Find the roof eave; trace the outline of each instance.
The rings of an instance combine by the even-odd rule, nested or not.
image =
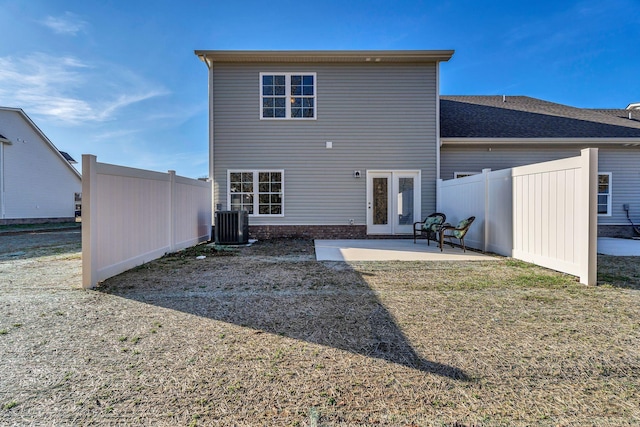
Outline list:
[[[309,51],[296,50],[276,51],[268,51],[195,50],[195,54],[206,63],[212,62],[217,63],[225,62],[232,63],[248,62],[253,63],[276,62],[285,63],[338,63],[342,62],[381,63],[411,63],[448,61],[454,55],[454,50],[400,50],[396,51],[378,50],[365,50],[331,51],[327,50]]]

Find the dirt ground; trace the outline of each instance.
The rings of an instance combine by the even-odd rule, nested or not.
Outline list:
[[[315,261],[312,242],[298,240],[259,242],[251,247],[223,250],[202,246],[163,258],[105,281],[97,290],[80,290],[80,233],[64,232],[0,237],[0,425],[90,425],[379,426],[640,426],[640,269],[637,258],[599,257],[599,286],[585,288],[572,277],[506,258],[498,262],[365,262],[351,264]]]

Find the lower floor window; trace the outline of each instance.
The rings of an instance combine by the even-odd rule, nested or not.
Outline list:
[[[251,215],[261,216],[262,215],[283,215],[283,170],[270,171],[258,170],[253,170],[249,171],[228,171],[228,204],[230,210],[245,210]]]
[[[598,173],[598,188],[597,205],[598,215],[611,215],[611,173]]]

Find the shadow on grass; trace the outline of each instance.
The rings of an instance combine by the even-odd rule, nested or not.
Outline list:
[[[0,261],[35,258],[53,255],[60,255],[81,252],[81,231],[79,227],[52,231],[46,230],[23,231],[18,233],[8,232],[0,233]]]
[[[640,290],[640,257],[628,256],[613,256],[598,254],[598,266],[597,281],[599,285],[608,285],[621,288]]]
[[[424,359],[417,353],[388,310],[360,274],[345,263],[318,262],[309,259],[292,261],[266,257],[258,259],[241,255],[207,260],[201,263],[178,258],[165,258],[107,280],[97,289],[102,292],[173,310],[338,349],[402,365],[414,369],[458,380],[468,381],[466,373],[456,367]]]

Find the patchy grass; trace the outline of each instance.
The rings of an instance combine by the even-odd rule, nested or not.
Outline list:
[[[9,410],[19,405],[18,404],[16,401],[11,401],[3,405],[3,410]]]
[[[490,262],[315,262],[311,241],[295,240],[260,243],[234,250],[231,256],[221,256],[205,246],[179,256],[169,256],[105,281],[97,292],[52,285],[37,288],[28,283],[0,284],[0,317],[9,333],[0,339],[0,392],[5,402],[21,402],[0,412],[0,424],[80,424],[352,426],[529,426],[636,425],[640,423],[640,313],[639,264],[636,258],[599,257],[599,286],[585,287],[572,277],[508,258]]]
[[[640,290],[640,270],[638,257],[620,257],[604,255],[598,255],[598,284],[605,285],[609,285],[621,288],[626,288]]]
[[[25,232],[47,230],[74,229],[75,228],[79,229],[82,225],[80,223],[72,222],[64,222],[62,223],[50,223],[28,224],[20,224],[0,225],[0,233],[5,232]]]
[[[239,247],[231,246],[222,246],[211,243],[204,243],[165,255],[164,259],[188,259],[200,256],[231,256],[236,254],[240,249]]]

